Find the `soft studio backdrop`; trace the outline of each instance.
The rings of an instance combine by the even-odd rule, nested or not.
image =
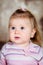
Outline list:
[[[41,20],[40,22],[41,16],[43,19],[43,0],[0,0],[0,15],[1,13],[0,18],[0,42],[3,42],[1,43],[0,43],[0,47],[3,45],[1,44],[5,42],[8,41],[8,28],[9,18],[12,13],[18,8],[22,7],[26,8],[34,14],[36,18],[37,22],[39,26],[40,31],[42,38],[42,42],[43,40],[43,34],[42,27],[43,25],[41,25]],[[43,42],[42,45],[43,47]],[[43,21],[42,20],[42,22],[43,22]]]

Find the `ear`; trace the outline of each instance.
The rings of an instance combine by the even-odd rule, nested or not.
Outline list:
[[[36,31],[35,27],[32,31],[31,36],[31,38],[33,38],[36,32]]]

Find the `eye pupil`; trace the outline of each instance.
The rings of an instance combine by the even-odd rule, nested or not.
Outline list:
[[[15,29],[15,27],[12,27],[12,29]]]
[[[24,27],[21,27],[21,29],[24,29]]]
[[[24,28],[25,27],[21,27],[22,31]],[[12,29],[15,29],[15,27],[12,27]]]

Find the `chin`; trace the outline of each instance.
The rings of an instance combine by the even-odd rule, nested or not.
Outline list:
[[[14,41],[14,43],[19,44],[23,43],[19,41]]]

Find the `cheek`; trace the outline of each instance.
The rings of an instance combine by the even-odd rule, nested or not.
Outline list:
[[[30,36],[32,31],[30,30],[32,29],[27,29],[29,30],[24,31],[24,35],[26,36]]]
[[[26,32],[22,35],[24,39],[30,39],[31,34],[29,33],[31,32]]]
[[[9,36],[12,37],[14,36],[14,32],[13,31],[9,31]]]

